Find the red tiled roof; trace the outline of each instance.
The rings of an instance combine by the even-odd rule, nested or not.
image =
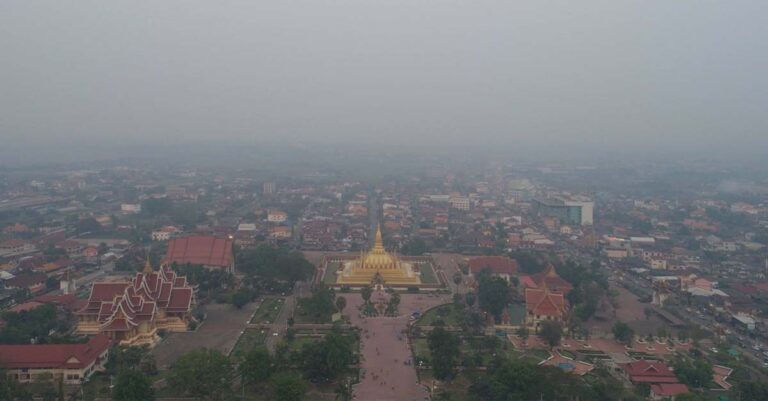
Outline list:
[[[233,240],[228,238],[221,238],[210,236],[195,235],[191,236],[176,238],[169,241],[168,248],[165,259],[167,263],[189,264],[212,266],[226,268],[232,264],[233,258],[233,252],[232,250]]]
[[[688,393],[689,391],[686,385],[678,383],[662,383],[658,384],[651,384],[651,390],[654,395],[664,397],[670,397],[681,394]]]
[[[637,382],[660,383],[676,383],[677,379],[673,372],[669,369],[667,365],[661,362],[640,360],[642,361],[639,361],[623,364],[622,367],[630,377],[630,381]]]
[[[566,293],[570,292],[573,288],[572,284],[560,277],[557,273],[554,267],[550,264],[545,271],[532,275],[531,279],[540,287],[546,286],[549,290]]]
[[[476,274],[487,268],[494,274],[508,274],[513,275],[517,273],[518,269],[518,265],[516,261],[507,257],[501,256],[486,256],[482,257],[477,257],[469,260],[469,266],[471,273]]]
[[[79,314],[94,316],[101,325],[103,331],[124,331],[136,326],[141,323],[154,320],[157,308],[166,309],[173,312],[185,312],[190,310],[193,294],[192,288],[187,285],[185,278],[177,276],[167,265],[159,270],[147,274],[138,272],[130,282],[112,283],[94,283],[88,305],[85,309],[80,310]]]
[[[110,347],[112,341],[105,335],[99,335],[91,338],[87,344],[45,344],[23,345],[0,345],[0,364],[7,369],[63,368],[82,368],[91,364]]]
[[[525,299],[527,311],[540,316],[550,316],[563,317],[565,314],[567,306],[567,302],[561,293],[556,293],[550,292],[544,289],[539,289],[527,288],[525,291]]]
[[[42,273],[34,273],[30,274],[26,274],[17,276],[6,281],[6,287],[15,288],[25,288],[29,287],[45,282],[47,278],[47,275]]]

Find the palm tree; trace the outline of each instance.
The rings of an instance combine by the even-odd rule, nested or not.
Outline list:
[[[369,303],[370,299],[372,295],[372,290],[370,286],[364,286],[361,291],[361,295],[363,299],[366,304]]]

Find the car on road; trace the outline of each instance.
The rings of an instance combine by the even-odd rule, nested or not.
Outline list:
[[[276,337],[280,335],[279,334],[278,332],[274,332],[273,335],[274,336]]]

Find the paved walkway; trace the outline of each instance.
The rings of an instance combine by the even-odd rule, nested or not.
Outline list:
[[[362,375],[361,380],[353,389],[357,401],[406,401],[423,400],[428,394],[425,388],[419,384],[414,366],[405,364],[412,356],[406,332],[410,314],[416,310],[424,310],[448,301],[449,296],[433,297],[417,294],[401,294],[400,317],[390,317],[361,318],[357,313],[359,306],[363,304],[360,294],[351,294],[347,296],[348,306],[345,310],[351,317],[352,324],[361,328],[361,361]],[[385,295],[375,292],[372,300]]]

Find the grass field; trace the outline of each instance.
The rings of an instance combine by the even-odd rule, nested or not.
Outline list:
[[[468,356],[479,355],[478,360],[478,365],[487,367],[496,355],[501,354],[511,358],[519,357],[519,355],[510,344],[506,344],[506,348],[500,347],[494,350],[484,349],[474,345],[474,346],[467,341],[462,341],[460,348],[461,355],[460,359],[463,359]],[[413,352],[416,358],[420,357],[430,359],[431,354],[429,350],[428,343],[426,338],[417,338],[412,341]]]
[[[446,304],[431,309],[425,312],[422,316],[415,324],[419,326],[433,326],[436,320],[441,320],[448,326],[454,326],[458,325],[459,313],[461,312],[452,304]]]
[[[264,345],[266,337],[269,333],[266,329],[246,329],[239,339],[232,351],[232,356],[239,356],[248,352],[254,348]]]
[[[261,304],[254,314],[250,323],[257,324],[261,323],[266,324],[271,324],[277,317],[284,304],[284,298],[274,297],[265,297]]]
[[[423,284],[438,284],[439,282],[434,271],[433,264],[431,263],[424,262],[422,263],[417,263],[421,273],[420,279]]]
[[[324,273],[323,279],[323,283],[329,285],[336,284],[337,277],[335,273],[338,269],[342,262],[331,262],[327,264],[326,269]]]

